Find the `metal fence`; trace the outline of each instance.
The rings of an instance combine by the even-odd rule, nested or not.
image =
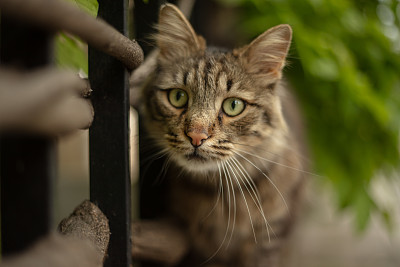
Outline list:
[[[131,208],[129,144],[129,101],[128,72],[121,62],[109,55],[89,46],[89,81],[94,90],[91,97],[95,115],[90,131],[90,200],[98,205],[109,220],[111,234],[107,257],[104,266],[130,266],[132,262],[131,257],[131,223],[130,218]],[[2,132],[0,139],[1,216],[1,241],[2,255],[5,256],[20,252],[51,231],[51,221],[52,185],[56,178],[55,138],[38,135],[19,133],[20,134]],[[51,64],[52,52],[51,41],[53,34],[39,27],[30,26],[29,22],[14,20],[12,16],[1,15],[1,49],[0,54],[1,66],[14,67],[26,70],[31,70]],[[126,34],[127,28],[128,2],[124,0],[99,0],[99,16],[120,32]],[[146,4],[141,0],[135,1],[135,22],[137,34],[140,38],[145,35],[157,18],[158,7],[165,1],[150,1]]]

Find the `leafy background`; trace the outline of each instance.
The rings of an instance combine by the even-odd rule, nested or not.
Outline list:
[[[315,172],[324,176],[317,179],[330,185],[335,193],[338,207],[353,211],[358,229],[364,229],[367,225],[372,212],[380,213],[389,227],[391,209],[379,203],[372,194],[372,181],[379,175],[383,175],[388,179],[395,179],[393,174],[399,170],[400,74],[400,2],[395,0],[359,0],[355,1],[337,0],[217,0],[221,4],[236,10],[236,18],[235,27],[244,39],[250,40],[270,27],[282,23],[289,23],[294,31],[293,45],[289,57],[289,65],[285,73],[301,103],[306,121],[313,158]],[[70,66],[87,73],[87,50],[85,45],[76,38],[62,33],[56,37],[56,58],[59,65]],[[97,11],[97,0],[70,0],[94,16]]]
[[[242,15],[237,27],[251,39],[272,26],[282,23],[289,23],[294,30],[293,48],[290,53],[289,64],[286,75],[301,101],[307,126],[316,172],[323,175],[336,192],[338,206],[342,208],[350,207],[354,211],[357,225],[360,230],[365,228],[373,211],[379,212],[385,221],[390,225],[390,211],[379,205],[371,193],[371,180],[383,172],[388,178],[399,166],[400,79],[400,33],[399,29],[400,9],[399,1],[386,0],[378,1],[316,0],[226,0],[222,3],[238,7]]]

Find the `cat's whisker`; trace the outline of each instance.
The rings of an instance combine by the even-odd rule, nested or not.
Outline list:
[[[237,209],[236,202],[236,196],[233,183],[232,178],[229,172],[226,162],[222,164],[224,171],[227,183],[228,183],[228,188],[231,187],[231,191],[233,202],[233,217],[232,228],[231,232],[226,248],[228,248],[230,243],[233,236],[234,231],[236,222],[236,213]],[[231,211],[230,213],[231,207],[229,207],[229,219],[231,216]],[[229,200],[229,206],[231,205]],[[229,229],[229,225],[228,223],[228,227]]]
[[[307,174],[312,175],[318,177],[323,177],[323,176],[313,173],[297,168],[292,167],[269,159],[265,158],[253,153],[236,148],[237,151],[247,154],[254,157],[268,162],[274,164],[290,169],[301,172]]]
[[[241,185],[237,175],[236,176],[236,171],[232,164],[231,165],[230,161],[229,159],[226,163],[227,165],[230,169],[233,176],[234,177],[239,189],[244,201],[245,205],[247,209],[250,221],[251,227],[253,232],[255,243],[257,243],[257,240],[254,228],[254,226],[250,210],[248,205],[247,200],[244,193]]]
[[[225,166],[223,162],[219,163],[220,162],[216,162],[219,170],[221,186],[223,191],[223,187],[222,174],[221,169],[222,169],[226,183],[227,188],[227,192],[228,212],[228,220],[226,230],[223,239],[221,243],[215,252],[205,261],[201,264],[203,265],[205,264],[214,258],[218,253],[224,245],[227,238],[231,221],[231,193],[230,186],[228,181],[228,177],[226,174]],[[223,206],[224,199],[222,195],[222,204]]]
[[[222,178],[221,167],[219,162],[217,162],[219,174],[220,185],[221,193],[221,213],[224,214],[224,188]]]
[[[278,142],[279,146],[280,146],[291,151],[293,153],[299,158],[306,162],[311,163],[311,159],[307,157],[301,153],[300,154],[299,150],[294,148],[288,144],[287,144],[284,142]],[[272,137],[272,139],[277,139],[276,137]]]
[[[232,161],[235,165],[242,175],[244,179],[241,179],[244,183],[246,189],[249,193],[254,202],[263,218],[267,232],[268,238],[270,243],[270,238],[269,227],[273,231],[271,226],[266,218],[264,211],[261,204],[260,195],[256,186],[251,178],[248,173],[243,166],[236,158],[232,158]],[[249,186],[252,192],[252,194],[249,189],[249,188]],[[244,171],[245,173],[242,172]]]
[[[222,195],[222,212],[223,210],[223,186],[222,179],[221,168],[218,162],[217,163],[219,174],[219,186],[217,198],[215,203],[210,211],[204,218],[202,221],[204,222],[213,212],[216,208]]]
[[[145,153],[151,154],[144,158],[141,158],[141,162],[142,164],[147,162],[148,161],[152,159],[155,160],[160,159],[168,153],[169,149],[165,148],[161,150],[157,147],[152,147],[152,149],[147,150],[149,151],[144,151],[143,155],[144,154],[147,154]]]
[[[232,161],[245,179],[246,183],[248,183],[250,187],[258,202],[261,208],[260,195],[256,186],[253,180],[247,171],[241,163],[234,157],[232,157]]]
[[[257,150],[264,154],[266,153],[276,158],[279,158],[289,162],[291,164],[298,164],[301,166],[298,168],[290,167],[295,170],[303,173],[305,172],[317,177],[324,177],[315,173],[308,172],[303,169],[303,161],[306,162],[310,162],[312,161],[299,153],[294,149],[288,146],[289,145],[279,144],[286,149],[291,151],[296,157],[297,158],[301,159],[301,160],[294,162],[281,155],[280,154],[271,152],[272,151],[265,150],[265,148],[258,146],[251,145],[247,144],[235,143],[236,145],[241,146],[247,147],[254,151]],[[265,167],[268,167],[264,164],[269,163],[274,163],[274,161],[270,159],[264,158],[259,158],[261,164]],[[248,152],[236,148],[236,150],[239,150],[245,153]],[[288,165],[284,165],[284,167],[286,166]]]
[[[164,149],[152,155],[151,155],[144,159],[140,161],[141,166],[145,166],[141,169],[143,169],[143,171],[141,171],[141,176],[144,177],[146,176],[147,172],[154,161],[158,160],[164,157],[168,154],[168,149]],[[140,186],[141,188],[143,185],[144,180],[142,179],[141,179]]]
[[[265,150],[265,148],[258,146],[247,144],[245,144],[233,142],[232,143],[239,146],[248,147],[252,149],[253,150],[259,150],[263,153],[267,153],[275,157],[281,158],[285,160],[287,160],[286,158],[281,155],[280,154],[271,152],[272,151]],[[279,143],[279,147],[280,146],[291,151],[291,152],[295,154],[295,156],[301,159],[306,162],[311,162],[311,160],[307,157],[303,155],[288,145],[283,143]],[[318,174],[314,174],[312,175],[319,176]]]
[[[255,168],[265,177],[266,177],[271,184],[276,190],[280,196],[289,214],[290,214],[290,211],[286,201],[283,195],[275,184],[270,177],[263,172],[260,168],[248,159],[239,153],[235,151],[232,152],[234,153],[242,158],[249,163]]]
[[[171,162],[171,159],[172,155],[167,153],[166,152],[167,156],[166,159],[163,163],[162,167],[157,177],[154,181],[154,185],[161,184],[163,179],[164,179],[166,175]]]

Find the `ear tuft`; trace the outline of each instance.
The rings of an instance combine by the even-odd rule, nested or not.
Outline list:
[[[239,51],[239,55],[243,60],[246,68],[249,73],[256,74],[267,75],[272,78],[278,79],[281,78],[281,73],[284,66],[286,58],[290,45],[292,34],[292,30],[290,26],[286,24],[282,24],[274,27],[268,30],[259,36],[247,46],[243,48]]]
[[[155,39],[158,47],[160,50],[160,58],[166,60],[170,60],[181,57],[189,56],[205,50],[205,43],[203,39],[197,35],[188,21],[179,9],[175,6],[171,4],[165,4],[160,10],[159,17],[159,21],[157,26],[158,34],[155,35]]]

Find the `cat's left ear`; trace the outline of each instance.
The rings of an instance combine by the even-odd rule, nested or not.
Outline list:
[[[247,46],[239,50],[239,56],[244,62],[245,67],[248,73],[266,75],[273,79],[280,79],[282,74],[282,70],[285,64],[285,60],[290,46],[292,35],[292,30],[290,26],[286,24],[282,24],[274,27],[268,30],[259,36]]]
[[[206,47],[205,40],[196,34],[189,22],[178,8],[171,4],[166,4],[161,7],[159,15],[159,21],[157,27],[159,33],[154,36],[160,51],[160,59],[170,61],[178,58],[185,57],[204,52]]]

